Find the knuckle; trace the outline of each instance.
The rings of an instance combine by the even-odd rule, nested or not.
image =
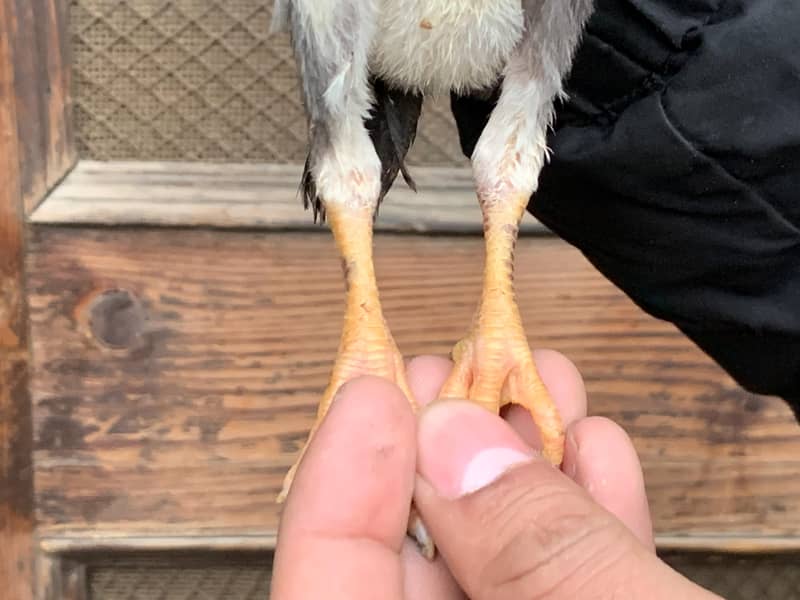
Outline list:
[[[609,513],[597,509],[589,499],[560,483],[508,486],[487,511],[485,524],[492,535],[493,541],[482,571],[477,575],[481,598],[533,598],[538,599],[570,597],[569,593],[587,583],[588,578],[597,576],[598,571],[608,571],[631,547],[624,530]]]

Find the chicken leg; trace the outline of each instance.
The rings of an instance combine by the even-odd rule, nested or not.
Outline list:
[[[440,392],[441,397],[466,398],[497,414],[504,405],[512,403],[520,404],[529,411],[540,431],[544,456],[555,465],[560,464],[563,454],[564,432],[560,417],[537,371],[522,324],[513,289],[513,255],[520,221],[528,200],[527,196],[519,196],[500,202],[482,201],[486,249],[486,258],[482,296],[474,318],[471,332],[455,346],[452,355],[456,366]]]
[[[557,1],[522,0],[526,26],[522,41],[505,68],[500,95],[471,155],[478,197],[483,215],[486,252],[483,292],[471,331],[454,349],[455,369],[441,391],[443,397],[467,397],[495,413],[508,403],[520,404],[529,411],[540,431],[544,456],[554,464],[560,464],[563,456],[564,430],[559,414],[539,376],[522,325],[513,290],[513,256],[520,220],[538,184],[539,175],[547,156],[546,131],[552,120],[555,100],[562,91],[562,78],[568,68],[582,28],[591,11],[591,3],[585,0]]]
[[[372,211],[368,209],[355,209],[332,204],[328,211],[328,217],[342,260],[347,291],[344,324],[338,352],[329,383],[318,406],[317,417],[305,445],[295,463],[286,474],[278,502],[282,503],[288,494],[298,467],[312,438],[331,406],[340,387],[348,381],[362,375],[372,375],[382,377],[396,383],[409,401],[414,411],[418,408],[406,378],[404,362],[382,314],[373,263],[372,245],[373,223]],[[432,558],[435,552],[433,542],[412,505],[407,532],[417,541],[423,555]]]
[[[327,413],[340,387],[348,381],[362,375],[375,375],[392,381],[402,390],[415,410],[416,405],[406,379],[404,363],[383,316],[374,270],[372,248],[373,221],[372,210],[367,208],[352,208],[331,203],[327,213],[331,228],[342,258],[347,294],[343,329],[338,352],[330,380],[318,407],[317,418],[309,435],[309,442]],[[295,464],[286,475],[279,502],[283,501],[288,493],[297,467],[307,447],[308,441]]]

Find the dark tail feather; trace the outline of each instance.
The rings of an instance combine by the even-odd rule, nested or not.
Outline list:
[[[416,191],[416,185],[405,164],[405,159],[415,139],[423,98],[421,94],[401,92],[390,87],[380,79],[372,79],[375,103],[370,116],[365,123],[382,165],[380,204],[400,172],[409,187]],[[300,186],[300,190],[305,208],[313,210],[314,222],[325,222],[324,204],[318,194],[311,167],[314,154],[328,143],[323,131],[311,135],[310,152],[305,164]]]
[[[371,115],[366,124],[382,166],[382,188],[380,200],[385,197],[399,173],[410,188],[416,191],[416,186],[405,164],[406,157],[415,139],[423,100],[422,94],[405,92],[391,88],[383,80],[375,78],[372,82],[375,98],[375,105]]]
[[[451,94],[451,109],[456,122],[462,151],[467,158],[471,158],[478,141],[484,129],[487,124],[499,98],[501,87],[501,81],[495,87],[470,93],[465,95]]]
[[[316,184],[311,170],[312,158],[317,142],[312,134],[311,145],[311,151],[306,159],[301,180],[300,191],[303,201],[304,210],[312,209],[314,223],[324,224],[326,218],[324,205],[321,200],[317,192]]]

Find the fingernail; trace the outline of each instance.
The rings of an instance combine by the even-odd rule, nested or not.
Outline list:
[[[448,400],[434,403],[421,413],[418,428],[418,469],[420,476],[427,480],[439,495],[450,498],[457,498],[480,490],[488,486],[513,467],[533,460],[537,454],[524,443],[507,423],[497,416],[472,403],[462,401]]]
[[[528,462],[532,459],[528,454],[509,448],[489,448],[476,454],[467,465],[461,480],[460,495],[466,495],[487,487],[511,468],[519,464]]]
[[[578,456],[579,448],[573,431],[569,429],[566,434],[564,458],[563,457],[562,469],[565,474],[572,479],[576,481],[578,465]]]

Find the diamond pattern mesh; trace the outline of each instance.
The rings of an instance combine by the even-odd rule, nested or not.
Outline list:
[[[269,583],[268,571],[249,568],[225,567],[183,569],[122,567],[115,569],[100,569],[92,573],[90,587],[90,599],[98,600],[264,600],[268,597]]]
[[[89,600],[266,600],[269,590],[271,556],[241,558],[211,556],[189,558],[172,555],[149,555],[115,557],[106,556],[94,562],[90,561],[89,576]],[[739,556],[693,553],[670,553],[663,556],[672,566],[694,581],[729,600],[800,600],[800,554]]]
[[[702,586],[715,592],[728,600],[800,600],[800,555],[792,554],[783,555],[745,556],[714,555],[686,553],[663,556],[671,566]]]
[[[113,558],[105,557],[89,564],[88,573],[89,600],[266,600],[269,595],[271,555],[256,561],[253,557],[205,556],[200,558],[175,555],[138,555]]]
[[[271,36],[268,32],[273,0],[71,0],[70,26],[72,39],[75,120],[79,150],[83,158],[99,159],[299,162],[305,158],[306,128],[293,58],[286,35]],[[434,165],[464,164],[447,101],[428,105],[411,162]]]

